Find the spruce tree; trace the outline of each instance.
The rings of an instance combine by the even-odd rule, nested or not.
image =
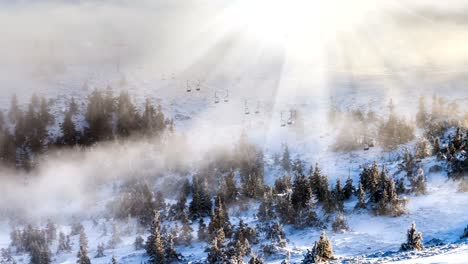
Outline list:
[[[193,230],[190,224],[190,220],[188,218],[187,213],[184,212],[183,217],[181,221],[182,223],[182,227],[180,235],[178,238],[178,242],[179,241],[187,246],[190,245],[193,238],[192,231],[193,233]]]
[[[416,124],[419,126],[417,127],[423,128],[428,120],[428,114],[426,108],[425,101],[424,97],[420,96],[419,101],[418,111],[416,115]]]
[[[57,230],[55,224],[49,219],[47,220],[46,229],[46,239],[49,244],[56,240],[57,236]]]
[[[108,243],[108,247],[114,249],[117,245],[121,243],[122,241],[119,235],[119,230],[118,232],[117,226],[114,222],[112,225],[112,229],[111,238]]]
[[[224,199],[227,204],[234,202],[236,200],[238,191],[236,185],[236,183],[234,171],[232,171],[225,176],[223,185],[222,192],[224,196]]]
[[[417,174],[413,179],[411,182],[411,191],[417,195],[421,195],[426,193],[427,191],[426,183],[426,179],[424,175],[424,172],[422,168],[419,168]]]
[[[349,227],[345,218],[343,214],[341,213],[339,213],[335,218],[332,224],[332,228],[335,233],[340,233],[349,230]]]
[[[128,137],[134,131],[138,130],[139,126],[139,120],[140,118],[137,111],[135,106],[133,104],[127,91],[122,91],[119,96],[117,100],[117,132],[120,136],[124,137]]]
[[[221,228],[228,238],[231,234],[232,228],[229,219],[228,213],[226,209],[226,207],[221,195],[217,195],[216,199],[215,200],[215,207],[212,213],[211,214],[211,220],[208,226],[208,234],[210,238],[213,238],[219,230]]]
[[[346,181],[345,185],[343,189],[343,198],[346,200],[350,199],[353,194],[355,193],[355,189],[353,185],[353,181],[351,177],[348,177]]]
[[[41,97],[40,107],[39,112],[39,119],[43,127],[44,126],[45,127],[53,122],[54,118],[52,114],[50,112],[49,105],[45,97]]]
[[[305,208],[306,204],[310,199],[312,196],[312,191],[308,180],[305,176],[301,175],[297,175],[295,178],[293,185],[293,189],[291,197],[291,202],[293,207],[296,211],[302,208]]]
[[[271,189],[264,192],[264,195],[258,210],[257,216],[260,221],[264,222],[269,221],[275,218],[275,216],[273,206],[273,195]]]
[[[362,209],[366,208],[366,195],[364,189],[364,188],[361,182],[360,181],[359,186],[357,192],[358,197],[358,201],[356,205],[355,204],[355,209]]]
[[[317,263],[320,263],[325,262],[325,263],[334,258],[333,255],[333,249],[330,241],[329,240],[326,236],[324,232],[322,232],[322,233],[319,240],[316,245],[315,250],[315,259]]]
[[[401,245],[400,250],[406,251],[411,250],[420,250],[424,248],[422,241],[422,236],[421,232],[417,232],[415,223],[413,223],[411,227],[407,232],[407,241]]]
[[[146,252],[150,258],[149,260],[151,264],[156,264],[163,263],[164,259],[164,247],[162,239],[159,219],[159,215],[158,211],[154,210],[153,219],[150,229],[150,234],[147,239],[146,246]]]
[[[334,190],[332,192],[332,198],[335,204],[335,206],[336,210],[341,211],[343,211],[344,204],[343,206],[344,198],[343,189],[341,184],[341,180],[339,179],[337,179]]]
[[[287,172],[289,172],[291,169],[291,160],[288,146],[286,145],[285,144],[284,148],[281,161],[281,165],[283,169]]]
[[[80,264],[91,264],[89,257],[87,255],[87,251],[84,247],[80,245],[80,247],[77,256],[77,263]]]
[[[249,264],[264,264],[264,260],[261,258],[255,255],[253,255],[250,259],[248,263]]]
[[[198,240],[203,241],[205,241],[207,237],[207,227],[205,223],[204,222],[203,218],[200,218],[199,223],[197,234]]]
[[[20,118],[22,114],[21,111],[16,94],[13,94],[12,98],[11,99],[10,109],[8,113],[9,120],[13,123],[16,123]]]
[[[88,97],[88,102],[85,117],[88,125],[85,134],[88,142],[93,143],[98,141],[107,140],[113,137],[111,119],[114,107],[113,106],[113,99],[108,97],[104,98],[102,92],[98,90],[94,90]]]
[[[165,263],[178,263],[181,259],[181,257],[179,253],[178,254],[174,246],[174,236],[171,234],[169,234],[166,240],[164,251],[164,257]]]
[[[136,237],[134,242],[134,246],[135,250],[139,250],[145,248],[144,244],[144,240],[142,236],[140,236],[140,235]]]
[[[100,258],[105,256],[104,251],[105,250],[104,245],[105,244],[101,243],[99,244],[98,244],[97,248],[97,252],[95,258]]]
[[[75,125],[72,119],[72,115],[70,111],[69,111],[65,113],[65,116],[63,122],[60,126],[62,134],[61,141],[60,139],[60,144],[67,145],[67,146],[74,145],[77,143],[78,133],[76,129]]]

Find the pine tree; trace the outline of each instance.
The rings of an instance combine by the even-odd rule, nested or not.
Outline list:
[[[308,180],[305,176],[301,175],[297,175],[295,178],[293,185],[293,189],[291,197],[291,201],[292,205],[295,210],[298,210],[305,207],[307,202],[311,199],[312,195],[312,191]]]
[[[58,242],[57,253],[64,252],[69,252],[71,251],[71,247],[70,240],[69,236],[64,236],[66,235],[62,232],[59,232],[59,237]]]
[[[249,264],[264,264],[264,260],[259,257],[255,255],[253,255],[250,259],[248,263]]]
[[[110,96],[103,97],[102,92],[98,90],[94,90],[88,98],[87,110],[85,116],[88,126],[85,134],[88,142],[93,143],[98,141],[107,140],[112,137],[112,132],[111,117],[114,109],[113,104],[113,99],[110,91]]]
[[[441,138],[437,137],[433,139],[433,153],[439,155],[441,150],[441,146],[440,139]]]
[[[335,218],[332,224],[332,228],[335,233],[340,233],[349,230],[349,227],[345,218],[343,214],[341,213],[339,213]]]
[[[468,238],[468,225],[466,228],[465,226],[462,236],[459,238],[462,239]]]
[[[174,246],[174,236],[171,234],[169,234],[167,238],[164,250],[164,255],[165,263],[177,263],[179,262],[181,257],[179,253],[178,254]]]
[[[29,249],[30,253],[30,263],[35,264],[50,264],[51,262],[51,254],[49,249],[46,244],[38,243],[33,243]]]
[[[160,224],[159,219],[159,215],[158,211],[154,211],[153,221],[151,225],[150,232],[150,234],[147,239],[146,246],[146,251],[150,258],[150,263],[152,264],[156,264],[163,263],[164,259],[164,247],[161,235]]]
[[[317,242],[315,242],[313,247],[312,250],[307,249],[307,251],[305,255],[304,254],[304,258],[301,263],[304,264],[311,264],[316,263],[316,250]]]
[[[311,186],[311,188],[313,192],[317,198],[319,202],[323,202],[325,197],[324,196],[325,191],[323,189],[324,184],[322,182],[322,175],[321,170],[318,164],[317,162],[314,170],[312,173],[312,169],[311,167],[309,179]]]
[[[400,250],[406,251],[411,250],[420,250],[424,248],[422,241],[422,236],[421,232],[417,232],[415,223],[413,223],[411,227],[407,232],[407,241],[401,245]]]
[[[136,108],[133,104],[127,91],[122,91],[119,96],[117,100],[117,132],[120,136],[127,137],[134,131],[138,130],[139,122],[140,118],[136,110]]]
[[[284,148],[281,161],[282,168],[287,172],[289,172],[291,169],[291,160],[288,146],[286,145],[285,144]]]
[[[135,238],[134,245],[135,250],[139,250],[145,248],[144,245],[144,240],[142,236],[138,236]]]
[[[79,109],[78,110],[78,106],[75,101],[74,97],[71,97],[68,108],[69,109],[68,112],[72,115],[73,115],[77,114]]]
[[[54,119],[53,115],[51,114],[50,113],[49,106],[47,101],[45,97],[41,97],[40,107],[39,112],[39,119],[44,127],[52,123]]]
[[[100,258],[105,256],[104,251],[105,247],[104,249],[104,245],[105,244],[101,243],[99,245],[98,243],[97,249],[97,253],[95,257],[96,258]]]
[[[316,245],[315,250],[315,258],[316,262],[320,263],[325,262],[325,264],[329,260],[334,258],[333,255],[333,249],[331,243],[326,236],[324,232],[321,235],[319,240]]]
[[[343,198],[346,200],[350,199],[353,194],[355,193],[355,189],[353,185],[353,181],[351,177],[348,177],[346,181],[345,185],[343,189]]]
[[[9,118],[12,123],[16,123],[20,118],[22,114],[21,111],[21,110],[19,107],[18,100],[16,94],[13,94],[12,98],[11,99],[10,109],[8,115]]]
[[[426,193],[427,192],[426,181],[424,174],[424,172],[422,168],[420,168],[420,170],[419,168],[416,176],[415,176],[413,181],[411,181],[411,191],[417,195],[421,195]]]
[[[231,234],[232,228],[230,223],[228,214],[223,200],[221,195],[217,195],[216,199],[215,200],[215,205],[216,205],[211,215],[211,220],[208,226],[208,234],[210,238],[213,238],[219,230],[221,228],[228,238]]]
[[[204,222],[203,218],[200,218],[199,223],[197,234],[198,240],[203,241],[205,241],[207,237],[207,232],[206,234],[207,227],[205,223]]]
[[[419,126],[417,127],[423,128],[428,120],[428,114],[426,110],[425,101],[424,97],[420,96],[419,101],[418,111],[416,115],[416,124]]]
[[[339,211],[343,211],[344,204],[343,206],[344,198],[343,189],[341,184],[341,180],[339,179],[337,179],[334,190],[332,192],[332,197],[334,201],[335,205],[335,208]]]
[[[219,228],[215,233],[215,234],[211,239],[211,247],[208,248],[208,252],[207,263],[227,263],[228,259],[228,257],[225,250],[225,244],[226,236],[224,232],[223,228]]]
[[[57,230],[55,224],[49,219],[47,220],[46,229],[46,239],[49,244],[51,244],[55,239],[56,241],[57,235]]]
[[[84,247],[80,245],[80,248],[77,255],[78,260],[77,261],[78,264],[91,264],[89,257],[87,255],[87,251]]]
[[[184,212],[183,217],[181,221],[182,223],[182,227],[180,235],[178,238],[178,241],[188,246],[191,242],[193,238],[192,231],[193,233],[193,230],[190,224],[190,222],[188,218],[187,213]]]
[[[359,183],[359,187],[357,191],[358,197],[358,201],[356,205],[355,204],[355,209],[362,209],[366,208],[366,195],[364,189],[364,188],[361,182]]]
[[[115,223],[112,224],[112,229],[111,238],[109,242],[108,243],[108,247],[114,249],[117,245],[121,243],[122,241],[119,235],[119,233],[117,227]]]
[[[193,196],[189,206],[189,214],[192,219],[208,216],[210,214],[212,205],[210,197],[208,193],[208,189],[206,180],[200,176],[195,176],[193,179]]]
[[[420,141],[416,144],[415,151],[415,157],[419,159],[422,159],[427,157],[431,155],[432,154],[431,152],[430,145],[427,139],[425,138],[423,138],[419,140]]]
[[[112,257],[112,264],[117,264],[118,263],[116,258],[114,254]]]
[[[234,202],[236,200],[238,191],[236,185],[236,183],[234,171],[231,171],[224,179],[224,184],[222,189],[223,196],[224,194],[224,199],[227,204]]]
[[[319,225],[319,221],[316,213],[315,210],[314,197],[313,199],[312,195],[306,203],[304,207],[300,208],[295,211],[295,215],[294,226],[301,229],[306,227],[317,226]]]
[[[75,125],[72,119],[72,115],[70,111],[69,111],[65,113],[65,116],[63,122],[60,126],[62,134],[61,138],[60,143],[64,145],[74,145],[77,143],[78,133],[76,129]]]
[[[273,209],[273,195],[271,189],[269,190],[264,192],[264,196],[259,207],[257,215],[258,219],[263,222],[268,221],[269,221],[275,218],[275,215]]]
[[[84,252],[87,253],[88,247],[88,240],[86,234],[84,230],[84,228],[80,230],[79,237],[79,244],[82,249],[83,247]]]

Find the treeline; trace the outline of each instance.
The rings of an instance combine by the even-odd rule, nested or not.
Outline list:
[[[468,113],[462,114],[459,106],[455,100],[449,103],[443,98],[434,95],[432,99],[432,107],[430,110],[426,107],[425,98],[420,98],[416,119],[418,126],[424,129],[424,136],[417,145],[417,154],[421,159],[434,154],[440,160],[446,160],[449,166],[449,176],[455,179],[460,179],[465,180],[461,183],[466,183],[466,174],[468,171],[468,135],[467,131],[468,123]]]
[[[135,104],[126,90],[115,96],[110,88],[103,91],[96,89],[89,94],[86,101],[82,106],[78,105],[73,97],[69,101],[67,107],[64,111],[64,119],[58,122],[60,133],[54,135],[49,132],[56,120],[50,109],[54,102],[33,94],[26,109],[20,108],[16,94],[12,98],[10,108],[7,115],[0,111],[0,163],[7,166],[26,169],[31,169],[34,165],[35,156],[54,148],[77,146],[89,146],[98,142],[126,138],[136,134],[151,137],[158,137],[166,130],[174,130],[174,121],[166,118],[160,105],[155,107],[147,97],[141,112]],[[76,122],[79,116],[83,116],[85,122],[79,126]]]
[[[328,118],[331,124],[340,126],[335,142],[331,148],[336,151],[351,151],[361,149],[368,149],[377,144],[388,151],[396,148],[400,145],[408,142],[415,138],[414,132],[415,128],[406,120],[398,115],[392,100],[390,100],[388,106],[388,112],[387,116],[383,117],[378,116],[372,109],[365,110],[359,109],[352,109],[348,111],[340,111],[336,106],[330,109]]]

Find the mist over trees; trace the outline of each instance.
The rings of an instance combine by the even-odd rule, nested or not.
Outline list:
[[[282,145],[281,152],[272,157],[261,148],[249,141],[248,131],[242,132],[232,148],[213,148],[205,154],[204,162],[196,167],[169,171],[178,177],[169,192],[155,182],[156,177],[148,175],[122,179],[113,185],[112,190],[115,195],[106,201],[102,234],[106,240],[88,249],[86,230],[79,220],[71,222],[71,232],[65,232],[50,221],[42,229],[29,226],[11,231],[11,251],[5,251],[5,258],[12,254],[28,254],[35,263],[50,263],[55,255],[74,253],[78,263],[91,263],[93,258],[111,257],[109,250],[117,248],[122,244],[122,236],[132,236],[132,247],[146,256],[149,263],[175,263],[185,260],[184,252],[179,249],[201,243],[205,249],[208,263],[258,263],[283,255],[290,242],[286,230],[330,230],[336,233],[346,233],[353,228],[347,221],[347,214],[369,212],[377,216],[401,216],[407,212],[408,195],[424,195],[428,193],[426,173],[420,161],[432,157],[447,164],[450,178],[463,181],[467,171],[466,157],[468,142],[467,130],[460,121],[446,121],[456,108],[452,105],[448,111],[439,100],[434,99],[438,108],[431,113],[422,99],[416,117],[416,128],[399,116],[391,102],[386,116],[378,117],[371,109],[364,112],[357,109],[343,115],[358,129],[351,129],[355,134],[347,135],[348,127],[338,132],[337,140],[332,147],[334,151],[347,152],[359,151],[378,146],[387,151],[397,151],[404,144],[404,149],[395,161],[396,170],[390,171],[376,161],[370,164],[360,164],[358,177],[325,174],[320,163],[306,160],[286,144]],[[90,148],[102,142],[119,142],[138,137],[143,139],[162,140],[166,133],[174,133],[174,122],[163,113],[161,106],[154,106],[149,98],[145,99],[143,107],[137,106],[128,92],[124,91],[115,96],[110,88],[104,91],[95,90],[90,93],[85,104],[79,105],[72,96],[62,114],[52,113],[51,102],[34,94],[25,110],[14,95],[9,113],[0,112],[0,130],[4,132],[0,138],[2,163],[17,169],[33,170],[38,157],[56,149],[79,148]],[[305,256],[303,263],[325,262],[334,259],[331,241],[323,234]],[[422,250],[422,236],[413,227],[408,231],[407,242],[401,245],[402,250]],[[253,203],[253,222],[246,222],[237,215],[247,212]],[[273,169],[280,174],[272,184],[268,184],[266,172]],[[51,134],[50,130],[54,122],[59,124],[60,134]],[[421,129],[424,135],[416,136],[415,129]],[[84,119],[83,123],[78,122],[80,114]],[[74,238],[79,240],[79,246],[73,243]]]

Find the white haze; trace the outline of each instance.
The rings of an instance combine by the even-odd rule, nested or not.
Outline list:
[[[24,103],[33,91],[54,98],[69,86],[82,96],[81,86],[85,81],[99,78],[99,88],[105,88],[107,78],[114,81],[123,74],[140,73],[133,88],[135,93],[146,95],[152,91],[161,99],[185,100],[181,94],[172,90],[180,89],[179,84],[164,91],[160,86],[140,91],[138,83],[174,73],[182,80],[204,78],[212,86],[232,86],[236,107],[224,107],[221,114],[208,107],[194,111],[198,116],[188,124],[179,124],[194,152],[190,157],[184,148],[173,148],[179,152],[168,156],[179,160],[184,153],[187,164],[197,161],[215,145],[225,142],[230,147],[240,133],[245,122],[238,116],[227,120],[222,118],[242,109],[244,98],[254,102],[260,97],[271,112],[265,119],[271,121],[271,126],[277,126],[278,112],[306,101],[316,103],[312,113],[307,112],[310,131],[325,112],[328,98],[332,96],[346,103],[350,82],[362,88],[363,101],[352,102],[361,105],[377,95],[381,104],[391,97],[400,103],[400,109],[412,108],[406,94],[412,88],[418,93],[440,89],[440,84],[449,81],[461,85],[467,81],[461,73],[467,66],[468,46],[461,43],[468,43],[468,21],[450,18],[468,7],[466,1],[444,1],[444,6],[438,1],[375,1],[377,12],[364,13],[366,17],[360,17],[353,28],[323,28],[332,32],[308,37],[308,41],[317,44],[307,47],[294,43],[272,43],[260,41],[245,32],[242,24],[222,24],[224,13],[237,1],[180,0],[132,1],[0,1],[0,110],[8,109],[10,96],[17,92]],[[2,171],[0,208],[21,208],[34,216],[71,214],[82,211],[101,199],[93,188],[96,184],[109,183],[113,180],[136,176],[155,175],[164,171],[166,159],[144,142],[133,142],[125,146],[111,144],[93,148],[82,153],[65,153],[60,157],[46,158],[37,170],[28,175]],[[268,128],[255,136],[266,150],[271,145],[276,151],[286,138]],[[57,73],[50,69],[55,64],[65,64],[65,72]],[[324,129],[320,127],[307,136],[318,138]],[[454,84],[453,91],[462,94],[467,93]],[[225,124],[234,119],[239,125]],[[27,177],[26,183],[16,179]],[[239,14],[238,21],[244,18]]]

